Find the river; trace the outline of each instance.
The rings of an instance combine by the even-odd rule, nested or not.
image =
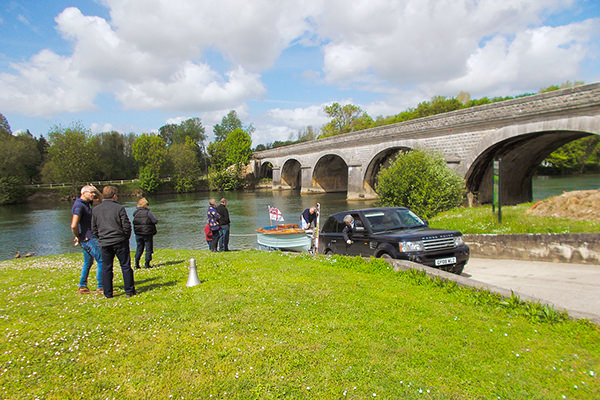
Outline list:
[[[321,210],[324,217],[335,212],[373,205],[374,201],[347,201],[344,193],[313,194],[300,196],[298,192],[274,192],[265,190],[253,192],[200,193],[176,195],[149,196],[150,209],[159,220],[158,232],[155,238],[155,252],[160,252],[160,248],[191,249],[206,249],[203,229],[206,219],[206,210],[209,198],[214,197],[218,200],[223,196],[227,198],[232,223],[231,230],[230,248],[234,250],[256,248],[256,238],[254,231],[257,227],[269,225],[267,205],[276,206],[282,213],[286,223],[297,223],[301,212],[317,202],[321,203]],[[80,248],[72,246],[72,235],[69,228],[71,217],[71,204],[63,202],[6,206],[0,207],[0,260],[12,259],[18,250],[22,253],[33,252],[38,256],[76,252],[81,252]],[[596,189],[600,188],[600,175],[587,175],[579,177],[538,177],[534,179],[533,192],[534,201],[573,190]],[[120,201],[126,208],[131,220],[136,201]],[[132,234],[131,249],[136,248]]]

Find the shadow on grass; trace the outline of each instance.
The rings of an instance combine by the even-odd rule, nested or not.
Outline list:
[[[162,263],[152,265],[150,268],[156,268],[166,266],[176,265],[181,264],[187,262],[184,260],[179,260],[177,261],[170,261]]]

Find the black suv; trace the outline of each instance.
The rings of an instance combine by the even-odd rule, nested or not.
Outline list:
[[[334,254],[382,257],[408,260],[444,270],[457,274],[461,274],[465,265],[469,258],[469,248],[464,243],[461,232],[449,230],[441,230],[430,228],[427,222],[423,220],[410,210],[403,207],[390,207],[355,210],[337,213],[330,216],[325,222],[320,232],[318,251],[322,254]],[[354,219],[354,226],[351,238],[352,244],[347,244],[343,237],[342,231],[345,225],[343,220],[346,215],[351,215]]]

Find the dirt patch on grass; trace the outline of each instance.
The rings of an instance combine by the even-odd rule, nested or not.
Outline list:
[[[560,218],[565,218],[577,220],[591,220],[600,219],[600,189],[592,190],[566,192],[561,195],[552,197],[537,203],[525,213],[536,216],[548,216]]]

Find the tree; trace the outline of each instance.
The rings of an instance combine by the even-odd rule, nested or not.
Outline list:
[[[213,132],[215,136],[215,142],[222,142],[226,140],[227,135],[237,129],[243,129],[242,123],[240,119],[239,119],[235,110],[231,110],[226,116],[222,118],[221,124],[216,124],[213,128]]]
[[[421,150],[416,150],[399,154],[389,167],[381,171],[377,177],[376,190],[380,205],[385,206],[403,206],[409,208],[424,218],[430,218],[441,212],[458,206],[462,203],[465,192],[464,180],[448,168],[443,158],[439,155]]]
[[[8,122],[8,121],[2,113],[0,113],[0,137],[3,137],[12,135],[12,133],[11,128]]]
[[[198,145],[202,143],[206,140],[205,129],[203,126],[200,118],[190,118],[180,123],[176,128],[173,134],[173,143],[181,144],[185,144],[188,137],[192,143]]]
[[[197,145],[188,137],[185,143],[176,143],[171,145],[168,150],[170,159],[173,166],[173,176],[175,183],[175,189],[179,192],[189,192],[194,190],[198,182],[199,177],[201,173],[197,150]]]
[[[326,106],[324,110],[332,120],[322,127],[320,137],[327,137],[360,130],[367,129],[373,126],[374,122],[360,107],[350,104],[342,106],[338,103],[334,103],[329,106]]]
[[[28,131],[14,136],[10,134],[0,135],[0,177],[11,177],[15,178],[22,183],[31,182],[38,174],[41,161],[41,156],[37,148],[37,142]]]
[[[122,179],[129,179],[134,177],[137,171],[136,170],[135,160],[132,153],[128,137],[125,136],[115,131],[99,133],[96,137],[97,150],[100,161],[98,165],[98,170],[97,175],[101,180]]]
[[[167,150],[166,143],[161,137],[147,134],[141,134],[135,141],[133,145],[133,154],[140,167],[139,180],[140,178],[140,188],[149,193],[154,192],[158,187],[162,170],[166,164],[167,158]]]
[[[58,126],[54,126],[48,134],[50,146],[48,150],[48,158],[47,165],[43,170],[47,174],[50,170],[53,175],[44,177],[45,181],[56,182],[65,182],[73,184],[73,185],[88,181],[93,179],[98,157],[96,149],[89,139],[90,135],[89,131],[80,124],[76,123],[67,128]]]
[[[175,124],[167,124],[159,128],[159,135],[165,142],[167,146],[170,146],[173,142],[173,138],[176,128],[177,130],[177,125]]]
[[[244,165],[248,163],[252,153],[251,148],[252,140],[250,134],[242,129],[237,129],[230,133],[229,133],[225,142],[226,154],[226,161],[228,165]]]

